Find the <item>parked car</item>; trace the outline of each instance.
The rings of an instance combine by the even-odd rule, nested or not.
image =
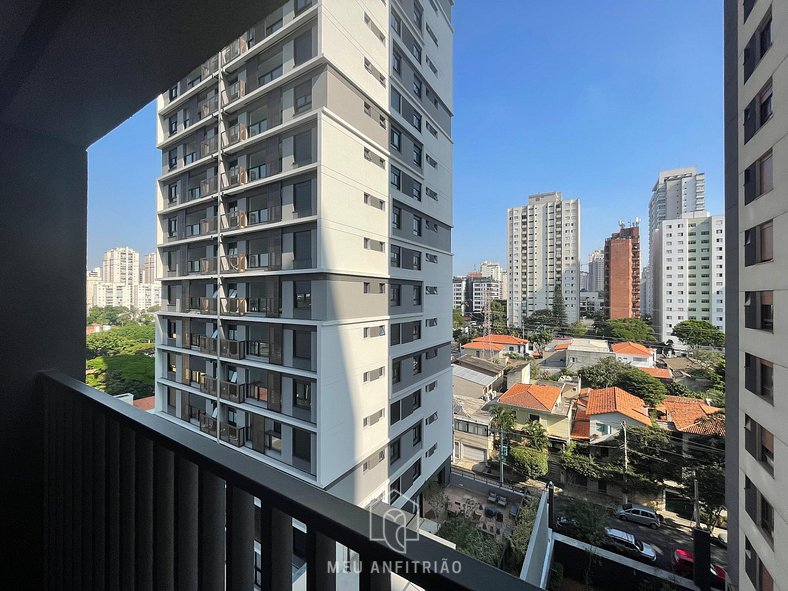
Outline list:
[[[566,535],[571,536],[577,532],[577,526],[576,522],[572,519],[568,517],[564,516],[559,516],[556,520],[555,529],[561,533]]]
[[[683,549],[677,549],[672,553],[671,562],[673,571],[682,576],[692,578],[694,571],[694,553]],[[716,587],[725,588],[726,572],[721,566],[712,563],[710,566],[712,584]]]
[[[656,562],[656,552],[651,545],[636,538],[633,534],[612,528],[605,528],[605,533],[607,537],[607,542],[605,545],[610,549],[618,553],[643,562],[652,563]]]
[[[727,547],[728,536],[727,531],[723,531],[713,538],[712,537],[712,542],[724,548],[728,548]]]
[[[629,521],[649,526],[653,529],[659,528],[661,524],[660,514],[648,507],[643,505],[629,503],[622,506],[617,507],[614,514],[617,518],[623,521]]]

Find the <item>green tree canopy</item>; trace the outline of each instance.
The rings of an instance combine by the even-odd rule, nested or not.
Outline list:
[[[661,381],[641,370],[636,368],[630,367],[621,372],[616,381],[615,385],[638,397],[643,399],[651,408],[655,407],[663,401],[666,394],[666,387]]]
[[[622,319],[610,319],[600,323],[599,328],[601,336],[621,341],[644,342],[655,340],[654,332],[651,326],[639,318],[624,318]]]
[[[452,317],[453,329],[457,329],[461,327],[465,324],[465,319],[462,314],[460,310],[455,307],[452,311]]]
[[[546,449],[535,449],[530,447],[520,446],[512,446],[509,451],[507,462],[517,471],[530,478],[538,478],[545,475],[548,469],[547,460],[547,453]]]
[[[721,330],[707,321],[691,319],[680,322],[674,326],[672,334],[688,345],[694,348],[702,346],[721,348],[725,346],[725,335]]]
[[[567,498],[562,509],[562,514],[569,519],[575,524],[577,538],[593,545],[598,546],[602,544],[606,539],[605,530],[609,516],[608,512],[604,507],[584,500],[578,499]]]
[[[141,344],[153,344],[155,340],[155,331],[153,325],[128,324],[124,326],[113,328],[107,331],[86,335],[86,359],[141,352],[149,352],[150,348],[134,347]]]
[[[643,426],[643,427],[627,427],[627,443],[629,455],[629,469],[645,477],[661,482],[665,480],[679,480],[681,476],[681,471],[683,460],[680,442],[673,438],[668,431],[660,428]],[[623,461],[624,434],[622,430],[617,436],[614,456],[615,460]]]
[[[571,324],[570,329],[572,336],[577,337],[582,337],[587,334],[588,330],[586,325],[581,319]]]
[[[566,327],[568,323],[565,304],[561,282],[556,282],[553,294],[553,303],[551,311],[557,327],[561,328]]]
[[[710,533],[718,525],[721,512],[726,507],[725,490],[725,468],[723,463],[709,463],[695,466],[693,470],[688,472],[682,484],[686,494],[689,498],[694,498],[694,481],[697,477],[699,503]]]
[[[595,388],[601,388],[610,387],[616,385],[621,373],[630,368],[628,365],[618,361],[612,356],[604,358],[595,364],[581,368],[578,372],[581,378],[583,385]]]
[[[546,449],[549,445],[549,439],[547,431],[541,423],[537,421],[528,421],[524,426],[522,430],[523,434],[528,441],[529,446],[536,449]]]
[[[515,410],[499,405],[493,408],[491,412],[491,419],[490,426],[497,431],[513,431],[516,425],[516,415]]]
[[[110,357],[100,357],[87,361],[86,365],[88,370],[93,370],[86,374],[86,384],[112,395],[132,393],[136,399],[154,395],[154,376],[155,360],[151,357],[140,355],[117,355]]]
[[[479,530],[472,522],[462,517],[453,517],[445,521],[438,531],[438,536],[455,543],[457,550],[480,561],[497,566],[501,556],[503,548],[493,538]]]
[[[95,324],[121,326],[132,321],[132,314],[129,308],[121,306],[108,306],[106,307],[92,307],[88,312],[86,320],[86,325]]]

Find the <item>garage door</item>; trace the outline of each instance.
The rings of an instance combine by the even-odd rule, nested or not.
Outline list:
[[[482,462],[486,461],[487,457],[487,453],[485,449],[463,445],[463,459],[478,462]]]

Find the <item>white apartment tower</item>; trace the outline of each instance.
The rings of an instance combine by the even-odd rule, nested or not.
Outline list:
[[[146,254],[140,266],[140,283],[145,284],[152,284],[157,282],[156,268],[157,258],[157,252]]]
[[[604,251],[601,249],[596,249],[588,256],[588,291],[602,293],[604,292]]]
[[[498,297],[505,299],[508,297],[508,272],[497,262],[484,261],[480,264],[479,271],[483,277],[488,277],[491,279],[500,283],[500,294]]]
[[[530,195],[527,205],[509,208],[507,212],[507,251],[509,286],[509,295],[507,305],[508,324],[515,327],[522,327],[524,318],[538,310],[551,308],[556,285],[560,285],[565,303],[567,319],[570,323],[579,320],[580,260],[580,199],[563,200],[561,192]]]
[[[723,215],[712,215],[706,212],[684,213],[681,218],[662,221],[653,235],[655,257],[650,270],[658,290],[653,294],[653,323],[656,336],[661,341],[676,338],[671,336],[674,325],[685,320],[704,320],[723,330],[725,317],[725,224]]]
[[[788,2],[755,0],[725,0],[725,197],[727,234],[728,290],[726,325],[726,487],[728,518],[728,580],[740,591],[788,591],[788,497],[784,491],[788,470],[788,253],[788,242],[782,239],[788,229],[788,101],[786,93],[788,77]]]
[[[158,184],[158,274],[164,284],[157,336],[157,413],[361,506],[379,499],[401,506],[417,498],[428,478],[446,478],[451,449],[451,399],[452,49],[451,0],[363,0],[288,0],[208,61],[195,69],[158,99],[158,141],[163,168]]]
[[[455,276],[452,280],[452,308],[460,310],[464,315],[466,312],[466,300],[467,280],[467,276]]]
[[[132,286],[137,285],[140,279],[140,266],[139,253],[128,247],[117,247],[105,252],[103,262],[103,269],[102,280],[106,283],[115,283]]]
[[[657,181],[652,190],[652,196],[649,203],[649,236],[655,231],[663,220],[680,218],[682,214],[690,212],[700,212],[705,210],[705,174],[699,172],[695,166],[660,171]]]

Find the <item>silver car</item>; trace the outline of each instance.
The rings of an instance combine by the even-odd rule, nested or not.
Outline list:
[[[656,552],[650,544],[643,542],[630,533],[621,530],[610,528],[605,528],[605,532],[607,539],[606,546],[619,553],[637,560],[649,563],[655,563],[657,557]]]
[[[614,513],[617,518],[623,521],[629,521],[646,525],[655,530],[661,526],[659,514],[654,510],[643,505],[629,503],[617,508]]]

